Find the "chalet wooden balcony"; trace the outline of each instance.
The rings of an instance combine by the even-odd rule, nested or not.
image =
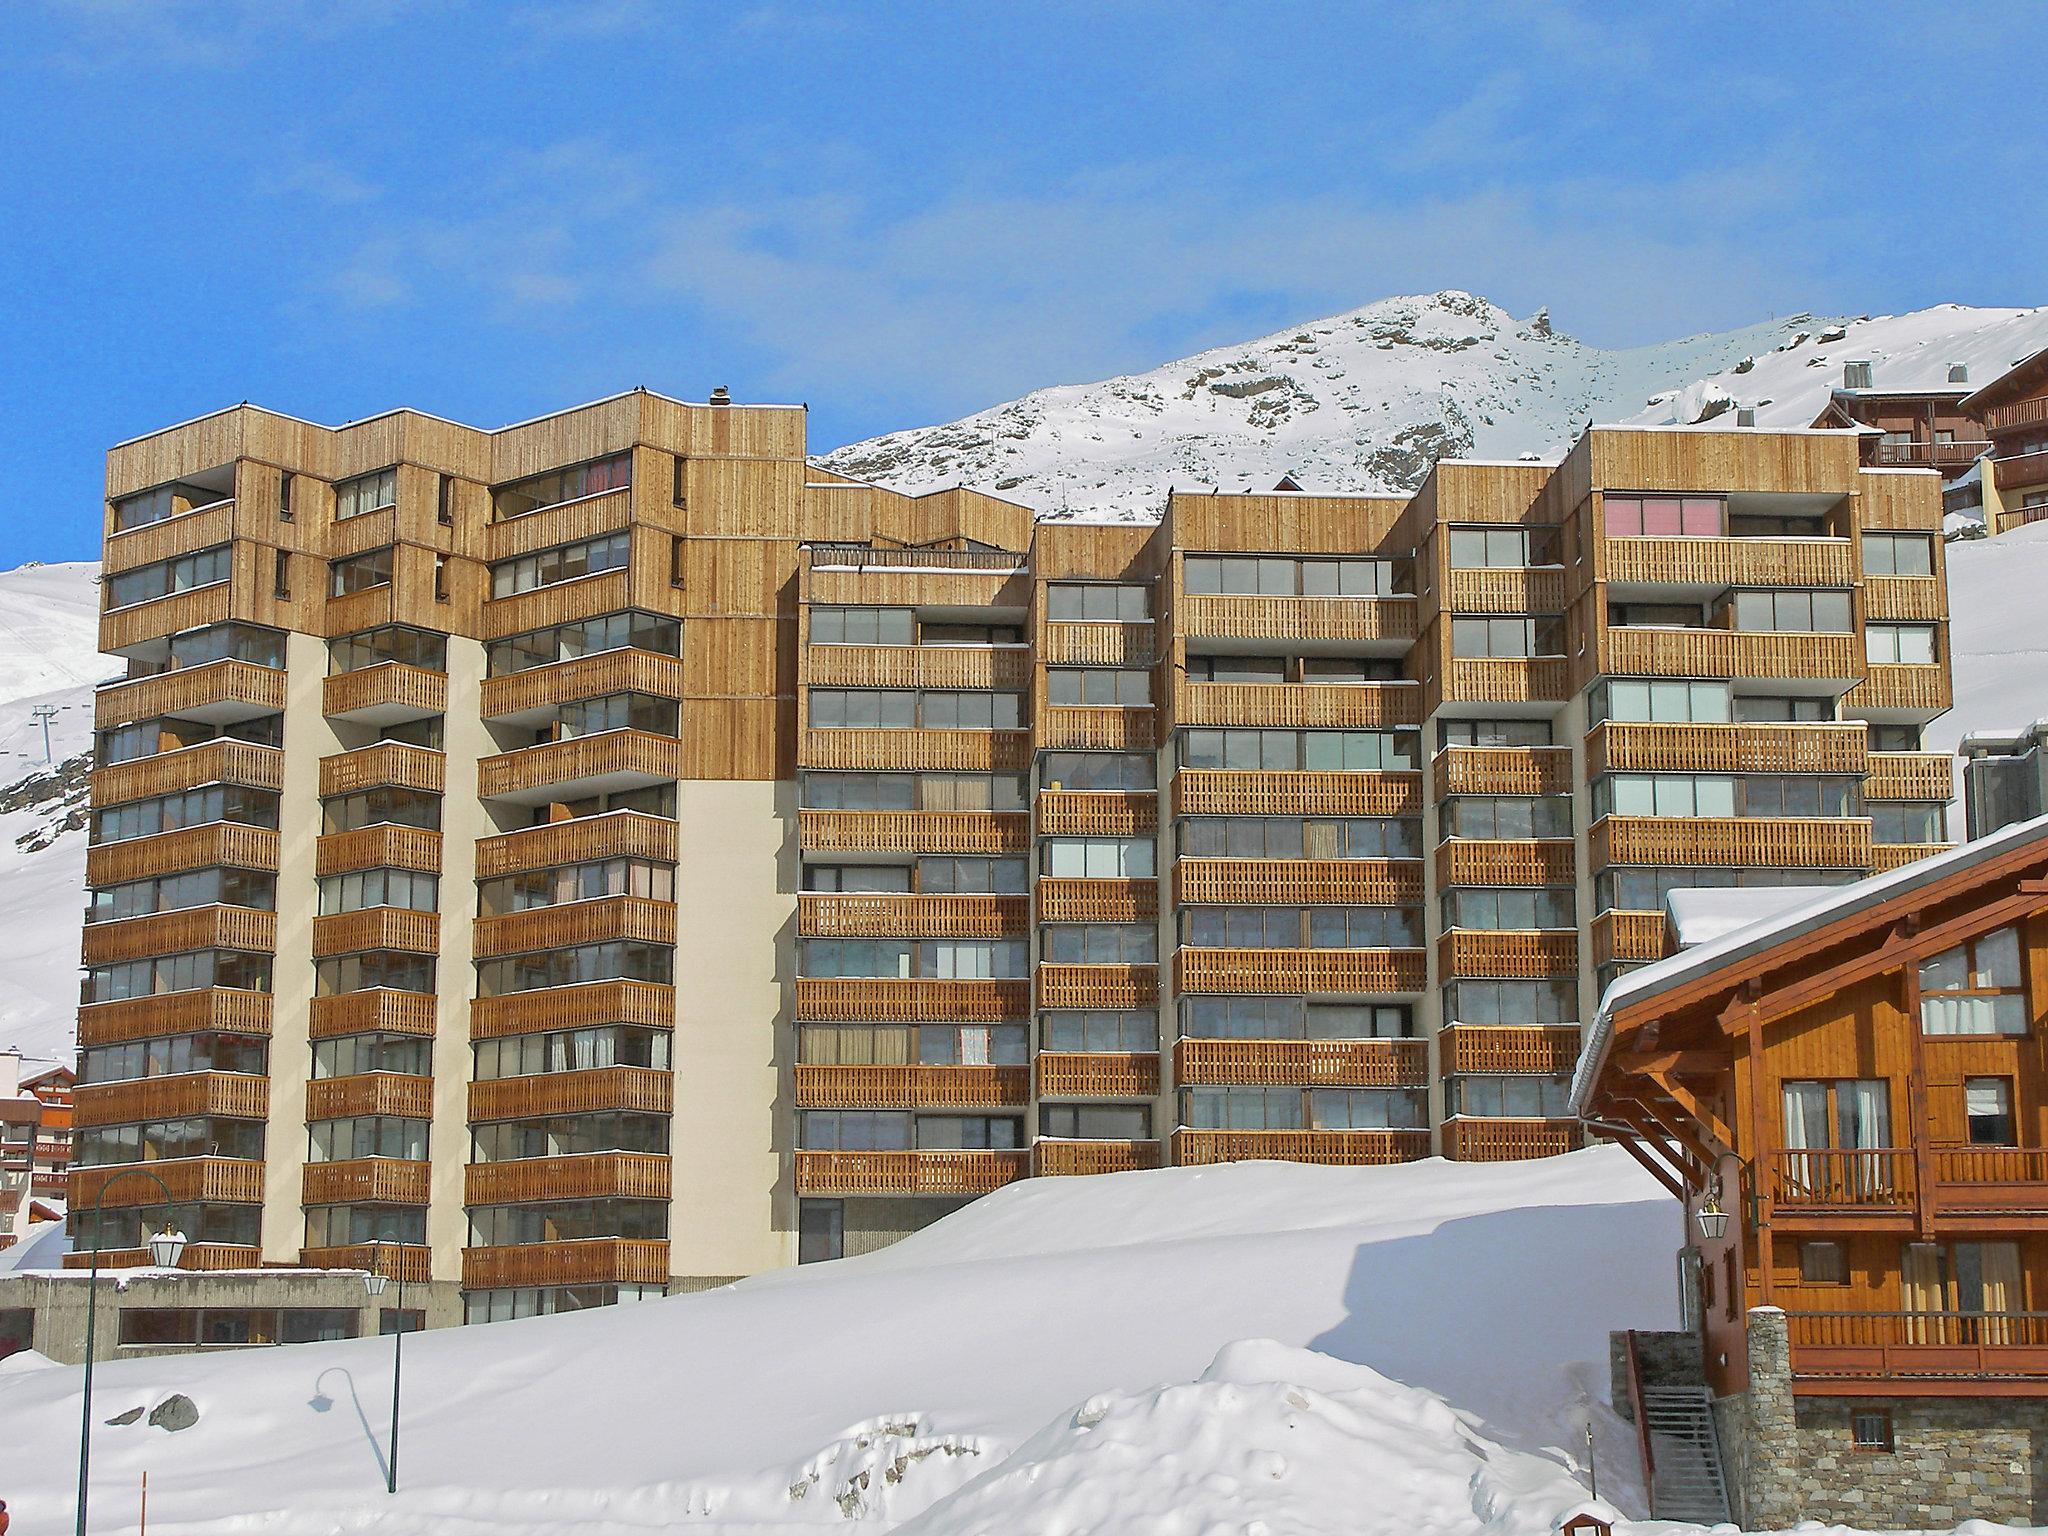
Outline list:
[[[431,1170],[428,1162],[384,1157],[368,1157],[307,1164],[302,1171],[302,1204],[427,1204],[430,1198]]]
[[[433,1111],[433,1079],[428,1076],[387,1072],[370,1072],[310,1080],[306,1085],[305,1116],[308,1121],[365,1116],[387,1116],[416,1119],[430,1119]]]
[[[385,626],[397,622],[396,583],[388,583],[341,595],[327,597],[321,607],[320,622],[324,633],[332,635],[351,634]]]
[[[1570,793],[1571,753],[1568,747],[1473,747],[1453,746],[1439,750],[1432,764],[1436,796],[1471,795],[1549,795]]]
[[[1846,538],[1770,538],[1618,536],[1601,541],[1609,586],[1651,584],[1723,589],[1731,586],[1820,588],[1853,586],[1857,580],[1853,541]]]
[[[837,811],[803,810],[799,816],[800,843],[805,851],[834,852],[894,851],[920,853],[1022,853],[1030,847],[1030,821],[1027,813],[962,811]]]
[[[178,1270],[188,1272],[212,1272],[260,1268],[261,1252],[259,1247],[208,1243],[188,1242],[179,1259]],[[136,1268],[158,1268],[147,1247],[132,1249],[102,1249],[97,1259],[101,1271]],[[88,1269],[92,1263],[90,1251],[65,1253],[61,1259],[61,1266],[68,1270]]]
[[[445,753],[400,742],[383,742],[367,748],[327,756],[320,760],[319,792],[323,797],[343,795],[380,787],[395,787],[437,794],[445,792]]]
[[[170,1035],[211,1031],[262,1036],[271,1034],[273,1000],[271,994],[227,989],[207,989],[161,996],[141,997],[85,1006],[78,1011],[78,1042],[80,1046],[103,1045]]]
[[[795,1178],[800,1195],[976,1195],[988,1193],[1029,1174],[1029,1152],[1020,1150],[937,1150],[845,1151],[799,1150],[795,1155]]]
[[[1857,819],[1739,818],[1664,818],[1607,815],[1594,823],[1589,834],[1590,857],[1595,870],[1617,864],[1726,865],[1868,869],[1871,864],[1870,822]]]
[[[1030,899],[1022,895],[925,895],[890,893],[803,893],[798,896],[798,933],[808,937],[1023,937],[1029,933]]]
[[[1181,1128],[1173,1132],[1173,1155],[1176,1166],[1205,1165],[1244,1160],[1278,1160],[1329,1166],[1371,1166],[1396,1164],[1423,1159],[1430,1155],[1430,1134],[1425,1130],[1352,1130],[1330,1131],[1294,1130],[1230,1131]]]
[[[1594,918],[1590,933],[1594,963],[1648,961],[1664,957],[1665,921],[1663,912],[1611,910]]]
[[[1539,978],[1576,976],[1578,965],[1577,933],[1570,930],[1484,930],[1454,929],[1440,935],[1438,943],[1439,978]]]
[[[104,652],[118,653],[143,644],[194,629],[222,623],[232,617],[231,582],[224,581],[103,612],[99,621],[99,649]]]
[[[217,866],[276,872],[279,867],[279,837],[275,831],[231,822],[218,822],[89,847],[86,856],[86,880],[88,885],[101,886]]]
[[[1426,952],[1420,949],[1347,950],[1332,949],[1231,949],[1181,948],[1175,955],[1176,990],[1182,993],[1246,994],[1307,992],[1360,995],[1391,995],[1423,992],[1427,984]]]
[[[1607,675],[1696,678],[1786,678],[1851,683],[1866,675],[1861,639],[1857,634],[1736,632],[1727,630],[1607,626],[1599,627],[1598,670]]]
[[[1422,809],[1422,774],[1410,771],[1373,772],[1182,769],[1173,777],[1175,815],[1419,815]]]
[[[1438,1040],[1441,1071],[1446,1077],[1473,1074],[1508,1074],[1556,1077],[1573,1071],[1581,1049],[1580,1029],[1575,1025],[1484,1025],[1453,1023],[1440,1030]]]
[[[1942,578],[1930,575],[1914,577],[1900,576],[1866,576],[1864,582],[1865,618],[1871,620],[1913,620],[1936,621],[1948,618],[1947,592]]]
[[[1912,1313],[1791,1311],[1786,1318],[1795,1395],[1932,1396],[2038,1395],[2048,1391],[2048,1312],[1920,1312]]]
[[[665,1200],[672,1194],[671,1160],[667,1154],[632,1152],[599,1152],[470,1164],[465,1167],[464,1203],[470,1206],[567,1200],[626,1198]]]
[[[262,1120],[268,1114],[269,1082],[265,1076],[216,1072],[193,1072],[101,1084],[80,1084],[74,1092],[74,1124],[80,1128],[199,1116]]]
[[[1456,568],[1449,570],[1442,607],[1454,613],[1495,614],[1556,614],[1566,607],[1565,572],[1559,567],[1531,567],[1523,568]]]
[[[612,1111],[670,1114],[674,1108],[673,1073],[649,1068],[614,1066],[469,1082],[467,1112],[469,1121],[478,1122]]]
[[[824,1021],[936,1021],[997,1022],[1027,1019],[1031,1008],[1031,983],[1026,980],[966,980],[935,978],[799,978],[795,985],[795,1016],[800,1019]]]
[[[632,729],[620,729],[536,745],[481,759],[478,765],[478,793],[481,798],[506,800],[516,804],[539,804],[638,789],[675,781],[684,775],[682,742],[677,738]]]
[[[1182,594],[1176,623],[1187,638],[1308,640],[1406,643],[1417,636],[1416,599],[1411,595],[1376,597],[1315,597]]]
[[[1157,744],[1156,711],[1150,706],[1119,707],[1115,706],[1046,705],[1037,720],[1037,744],[1044,749],[1094,749],[1150,752]]]
[[[1081,664],[1144,668],[1153,666],[1157,660],[1154,624],[1150,622],[1047,622],[1040,650],[1043,661],[1054,664]]]
[[[1038,922],[1153,922],[1158,916],[1159,883],[1152,879],[1121,880],[1068,877],[1042,877],[1036,882],[1035,895]]]
[[[1117,836],[1150,836],[1157,828],[1158,796],[1152,792],[1091,791],[1045,788],[1034,797],[1039,833]]]
[[[1887,1210],[1906,1214],[1915,1208],[1915,1160],[1911,1148],[1881,1148],[1877,1149],[1821,1149],[1777,1151],[1770,1154],[1770,1194],[1774,1205],[1788,1210],[1869,1212]]]
[[[1030,685],[1034,662],[1030,648],[1023,645],[897,645],[811,644],[805,651],[806,683],[812,687],[860,686],[910,688],[1026,690]]]
[[[1435,854],[1438,887],[1457,885],[1571,885],[1575,878],[1575,848],[1569,839],[1479,839],[1453,838],[1441,843]]]
[[[233,740],[218,740],[96,769],[88,776],[92,804],[98,808],[215,783],[271,790],[283,788],[283,754],[281,749]]]
[[[1444,1122],[1441,1128],[1443,1155],[1451,1160],[1492,1162],[1525,1160],[1556,1155],[1576,1149],[1583,1144],[1583,1134],[1578,1121],[1569,1119],[1456,1118]]]
[[[1865,797],[1869,800],[1946,802],[1955,795],[1954,758],[1944,753],[1870,753],[1864,787]]]
[[[909,1108],[954,1107],[1023,1108],[1029,1101],[1029,1068],[1024,1066],[904,1065],[835,1065],[799,1063],[795,1068],[795,1096],[798,1107],[869,1108]]]
[[[2048,449],[2014,456],[1995,458],[1992,467],[1995,485],[2000,492],[2027,490],[2048,484]]]
[[[1984,413],[1983,422],[1988,431],[1998,433],[2036,423],[2048,422],[2048,396],[1991,408]]]
[[[119,1178],[122,1174],[141,1167],[163,1181],[173,1202],[260,1203],[263,1197],[263,1162],[211,1156],[85,1167],[74,1165],[70,1172],[69,1199],[74,1208],[84,1209],[98,1203],[109,1209],[161,1205],[165,1196],[155,1183],[146,1178]]]
[[[385,1243],[302,1248],[299,1263],[308,1269],[357,1270],[384,1274],[390,1280],[410,1285],[426,1283],[431,1280],[431,1250],[423,1245],[407,1245]]]
[[[82,950],[84,964],[91,966],[206,949],[231,949],[262,953],[276,952],[276,914],[271,911],[231,906],[205,906],[85,925]]]
[[[94,705],[95,727],[105,729],[128,722],[169,716],[218,723],[229,723],[284,710],[287,684],[284,670],[228,659],[108,684],[96,690]]]
[[[612,812],[601,815],[577,818],[479,839],[476,846],[477,874],[480,880],[523,871],[549,869],[576,863],[624,857],[673,864],[677,861],[677,829],[675,821],[634,812]]]
[[[440,914],[393,907],[379,907],[315,917],[312,924],[311,952],[317,958],[379,950],[391,950],[430,955],[438,953],[440,932]]]
[[[355,670],[331,675],[323,680],[323,712],[327,717],[365,724],[388,724],[446,713],[448,686],[446,674],[398,662],[386,662]]]
[[[669,1258],[667,1240],[612,1238],[594,1238],[569,1241],[463,1249],[462,1286],[466,1290],[599,1284],[666,1285],[668,1278]]]
[[[436,999],[433,995],[382,989],[313,998],[309,1005],[309,1036],[314,1040],[366,1033],[392,1033],[431,1037],[436,1031]]]
[[[1442,698],[1447,702],[1513,703],[1520,702],[1559,702],[1571,696],[1568,658],[1560,656],[1528,658],[1454,658],[1448,662],[1442,681]]]
[[[1042,1097],[1117,1098],[1154,1098],[1160,1091],[1160,1056],[1155,1052],[1039,1052],[1034,1060],[1038,1094]]]
[[[799,762],[806,768],[907,771],[1021,772],[1028,767],[1033,753],[1031,732],[1024,730],[926,729],[861,729],[809,729],[801,737]]]
[[[1423,895],[1423,862],[1418,859],[1309,860],[1181,858],[1174,866],[1175,901],[1180,904],[1222,903],[1392,905],[1420,903]]]
[[[676,944],[677,910],[675,903],[630,895],[617,895],[523,910],[501,916],[477,918],[473,927],[474,954],[479,959],[617,940],[632,940],[661,945]]]
[[[1156,1008],[1159,994],[1158,967],[1152,964],[1093,964],[1043,963],[1036,968],[1037,1005],[1047,1008],[1108,1009]]]
[[[470,1006],[470,1035],[476,1039],[622,1023],[672,1029],[677,1015],[674,986],[631,980],[587,983],[473,1000]]]
[[[1949,669],[1945,664],[1870,663],[1862,674],[1862,680],[1844,696],[1842,708],[1890,711],[1929,719],[1952,706],[1952,690]]]
[[[1586,737],[1586,771],[1589,779],[1610,772],[1800,773],[1859,775],[1866,773],[1868,731],[1861,723],[1758,724],[1657,724],[1606,722],[1594,728]]]
[[[1030,1154],[1030,1170],[1033,1176],[1078,1176],[1135,1171],[1158,1168],[1162,1161],[1161,1143],[1156,1140],[1127,1141],[1063,1140],[1040,1138],[1033,1142]]]
[[[1923,859],[1952,850],[1956,845],[1948,843],[1925,844],[1872,844],[1872,865],[1874,873],[1884,873]]]
[[[1177,726],[1234,726],[1375,729],[1420,724],[1422,704],[1420,687],[1410,681],[1352,684],[1226,683],[1186,683],[1176,703]]]
[[[1882,466],[1933,468],[1963,466],[1971,463],[1991,447],[1988,441],[1972,440],[1890,442],[1880,440],[1873,445],[1875,463]]]
[[[315,846],[315,874],[322,876],[385,866],[431,873],[440,871],[442,834],[436,830],[393,824],[381,824],[318,837]]]
[[[640,649],[622,648],[486,678],[480,684],[480,715],[490,721],[540,723],[552,717],[564,704],[620,693],[633,693],[680,700],[685,694],[684,665],[679,657]]]
[[[1180,1085],[1249,1085],[1377,1087],[1424,1087],[1429,1082],[1428,1043],[1425,1039],[1293,1040],[1206,1039],[1182,1038],[1173,1045],[1175,1081]]]

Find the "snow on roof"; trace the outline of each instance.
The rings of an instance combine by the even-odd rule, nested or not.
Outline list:
[[[1767,919],[1813,900],[1813,887],[1792,886],[1755,888],[1685,888],[1669,891],[1666,900],[1667,918],[1681,946],[1687,948],[1718,939],[1738,928]]]
[[[1957,747],[1958,755],[2005,754],[2024,751],[2039,743],[2048,742],[2048,719],[2037,719],[2022,727],[1994,728],[1981,728],[1965,733]]]
[[[2048,836],[2048,815],[2012,825],[1948,851],[1845,886],[1799,891],[1806,898],[1759,920],[1728,929],[1685,950],[1617,978],[1606,990],[1573,1078],[1570,1101],[1574,1111],[1581,1114],[1607,1052],[1616,1012],[1690,979],[1698,978],[1728,963],[1764,953],[1788,941]],[[1762,891],[1750,890],[1732,894],[1759,897]]]

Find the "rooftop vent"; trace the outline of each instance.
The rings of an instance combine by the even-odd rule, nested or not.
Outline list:
[[[1843,387],[1848,390],[1868,390],[1872,388],[1872,364],[1868,361],[1852,361],[1844,364],[1843,377]]]
[[[1746,428],[1753,428],[1756,424],[1756,413],[1754,408],[1738,408],[1736,426]]]
[[[1947,370],[1947,382],[1951,384],[1966,384],[1969,380],[1969,372],[1968,365],[1963,363],[1951,363]]]
[[[724,406],[732,403],[728,388],[724,386],[717,386],[711,393],[707,403],[714,406]]]

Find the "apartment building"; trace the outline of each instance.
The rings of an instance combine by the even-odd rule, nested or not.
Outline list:
[[[1577,1144],[1564,1086],[1601,984],[1660,952],[1662,894],[1675,886],[1846,882],[1939,849],[1950,760],[1918,752],[1920,728],[1949,703],[1937,474],[1861,466],[1855,432],[1592,428],[1559,463],[1441,463],[1415,497],[1175,495],[1150,526],[1074,525],[966,490],[909,498],[808,466],[800,409],[683,404],[639,392],[490,433],[404,412],[328,430],[245,406],[121,445],[109,455],[104,645],[131,669],[99,696],[74,1221],[103,1194],[127,1250],[163,1200],[138,1165],[170,1180],[193,1265],[397,1263],[473,1320],[629,1299],[881,1244],[1011,1180],[1257,1156],[1340,1163],[1535,1156]]]
[[[7,1248],[27,1235],[32,1223],[52,1219],[61,1208],[69,1162],[72,1073],[69,1068],[39,1064],[31,1071],[18,1051],[0,1051],[0,1248]]]
[[[2012,368],[1966,398],[1961,407],[1982,421],[1989,444],[1987,458],[1979,467],[1978,507],[1987,531],[1995,535],[2048,517],[2048,348],[2017,362]]]

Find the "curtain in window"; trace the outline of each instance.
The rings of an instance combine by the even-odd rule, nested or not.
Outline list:
[[[1924,1316],[1920,1314],[1940,1314],[1948,1310],[1942,1250],[1935,1244],[1911,1243],[1903,1247],[1902,1284],[1904,1308],[1909,1315],[1905,1327],[1905,1342],[1920,1344],[1948,1342],[1949,1325],[1937,1316]]]
[[[1306,821],[1303,826],[1303,856],[1308,859],[1333,860],[1343,857],[1340,848],[1340,828],[1337,823],[1328,821]]]
[[[991,1030],[985,1026],[967,1026],[959,1030],[959,1061],[960,1065],[985,1066],[991,1063]]]
[[[1866,1151],[1890,1147],[1888,1084],[1883,1080],[1856,1080],[1840,1084],[1837,1091],[1838,1141],[1845,1147]],[[1878,1156],[1851,1159],[1847,1193],[1851,1199],[1867,1200],[1890,1190],[1892,1169],[1889,1160]]]
[[[1826,1084],[1818,1082],[1794,1082],[1783,1085],[1786,1158],[1786,1179],[1791,1188],[1802,1193],[1811,1193],[1824,1175],[1826,1158],[1796,1155],[1802,1151],[1827,1147],[1829,1140]]]
[[[1977,1308],[1987,1314],[2006,1314],[2020,1310],[2023,1286],[2017,1245],[2009,1241],[1958,1245],[1958,1270],[1962,1269],[1962,1249],[1974,1249],[1978,1283],[1975,1301]],[[1981,1320],[1981,1342],[1988,1344],[2008,1344],[2017,1342],[2015,1326],[2001,1317],[1988,1316]]]

